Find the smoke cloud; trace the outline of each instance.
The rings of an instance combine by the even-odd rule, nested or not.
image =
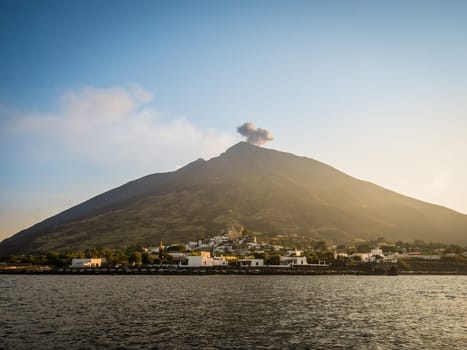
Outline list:
[[[273,136],[268,130],[260,128],[256,128],[254,124],[250,122],[247,122],[237,128],[237,131],[243,136],[247,138],[247,142],[251,144],[257,145],[261,145],[273,140]]]

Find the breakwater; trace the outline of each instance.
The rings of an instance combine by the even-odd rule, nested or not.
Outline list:
[[[86,268],[72,268],[68,267],[54,268],[46,266],[37,266],[33,265],[27,266],[0,266],[0,274],[29,274],[52,275],[400,275],[467,275],[467,264],[439,264],[433,263],[427,264],[412,262],[410,265],[406,263],[364,264],[349,266],[272,266],[250,267],[229,266],[207,267],[189,267],[185,265],[162,265],[142,267],[128,267],[108,268],[104,267]]]
[[[194,267],[171,265],[165,265],[149,267],[101,268],[39,268],[36,266],[24,266],[20,268],[6,268],[0,269],[0,273],[5,274],[39,274],[44,275],[48,274],[59,275],[340,275],[344,274],[353,275],[396,275],[400,272],[396,264],[366,264],[350,267],[342,267],[338,268],[329,266],[276,266],[246,267],[230,266],[208,267]]]

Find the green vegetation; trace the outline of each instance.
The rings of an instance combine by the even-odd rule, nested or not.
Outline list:
[[[65,267],[70,266],[73,258],[105,258],[106,261],[105,266],[113,267],[118,266],[140,265],[145,264],[151,264],[153,261],[152,255],[148,253],[143,252],[142,248],[138,248],[137,245],[132,245],[123,249],[92,248],[83,250],[71,251],[52,251],[39,255],[26,255],[18,256],[10,255],[2,258],[0,261],[8,263],[27,263],[35,265],[47,265],[57,267]]]

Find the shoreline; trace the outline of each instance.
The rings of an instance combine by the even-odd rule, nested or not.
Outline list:
[[[195,276],[218,275],[319,275],[331,275],[384,276],[409,275],[467,275],[467,271],[405,271],[386,269],[374,270],[359,268],[361,269],[328,269],[330,268],[316,269],[287,267],[283,268],[267,268],[269,267],[255,268],[225,267],[220,268],[206,267],[181,267],[139,268],[57,268],[49,269],[34,267],[36,268],[24,268],[0,269],[0,274],[7,275],[191,275]]]

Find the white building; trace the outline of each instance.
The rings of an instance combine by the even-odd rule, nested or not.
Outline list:
[[[152,254],[158,254],[160,251],[160,247],[150,247],[143,250],[146,252],[150,252]],[[165,247],[166,246],[163,246],[163,250]]]
[[[377,256],[384,257],[384,253],[383,253],[382,249],[378,248],[374,248],[376,249],[372,249],[370,253],[370,256]]]
[[[288,250],[287,252],[288,256],[294,256],[298,257],[301,256],[302,252],[303,251],[297,250],[296,248],[293,250]]]
[[[383,258],[383,262],[386,263],[397,263],[398,261],[398,254],[397,253],[393,254],[385,255]]]
[[[198,243],[196,242],[191,241],[186,245],[186,249],[189,250],[194,250],[198,245]]]
[[[212,260],[212,266],[227,266],[228,264],[228,262],[222,257],[213,257]]]
[[[298,266],[308,265],[307,260],[308,259],[304,256],[290,256],[288,257],[281,257],[281,265],[293,265],[291,266],[300,265]]]
[[[209,266],[213,266],[213,262],[211,258],[208,258],[204,256],[192,255],[190,255],[186,258],[188,258],[188,266],[193,267]]]
[[[70,267],[75,268],[81,268],[96,267],[100,267],[102,264],[102,258],[87,258],[83,259],[72,259],[72,263]]]
[[[222,257],[213,257],[212,259],[209,252],[201,252],[201,255],[193,255],[187,256],[188,262],[188,266],[192,267],[213,266],[227,266],[228,262]]]
[[[362,262],[374,262],[393,263],[397,263],[398,261],[398,257],[402,257],[396,253],[385,256],[382,250],[378,248],[375,249],[373,249],[368,253],[355,253],[349,256],[349,258],[360,257]]]
[[[228,262],[222,257],[216,257],[212,258],[210,252],[202,251],[204,252],[200,252],[200,255],[191,255],[187,256],[188,262],[188,266],[194,267],[209,266],[227,266]]]
[[[255,267],[264,266],[264,260],[262,259],[239,259],[238,262],[239,263],[241,267]]]
[[[245,244],[247,245],[247,246],[250,250],[253,249],[253,250],[258,249],[261,247],[260,244],[259,244],[255,242],[249,242]]]

